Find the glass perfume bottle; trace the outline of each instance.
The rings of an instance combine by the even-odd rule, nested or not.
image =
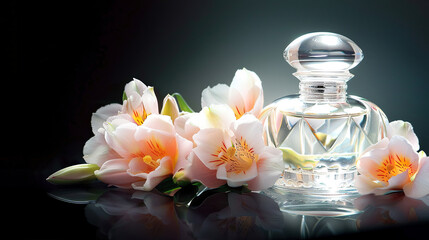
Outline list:
[[[354,182],[356,174],[356,159],[366,148],[382,139],[385,135],[388,121],[384,113],[376,105],[361,97],[346,95],[347,83],[353,76],[349,71],[362,61],[363,57],[362,51],[353,41],[339,34],[324,32],[305,34],[288,45],[284,52],[284,59],[297,70],[293,75],[300,80],[299,89],[299,94],[286,96],[275,101],[264,109],[260,118],[264,125],[264,137],[267,145],[273,146],[282,150],[285,167],[284,173],[275,186],[310,195],[344,195],[355,193]]]

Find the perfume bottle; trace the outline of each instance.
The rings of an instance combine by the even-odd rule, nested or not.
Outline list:
[[[288,45],[283,54],[286,61],[297,70],[293,75],[300,80],[299,89],[299,94],[289,95],[279,99],[264,108],[260,118],[264,125],[264,138],[267,145],[276,147],[282,150],[285,166],[285,170],[281,178],[276,182],[275,186],[310,195],[345,195],[355,193],[354,180],[357,174],[356,167],[356,159],[366,148],[382,139],[386,133],[387,118],[379,107],[365,99],[360,97],[346,95],[347,83],[353,76],[349,71],[362,61],[363,54],[360,48],[348,38],[338,34],[325,32],[317,32],[301,36]]]

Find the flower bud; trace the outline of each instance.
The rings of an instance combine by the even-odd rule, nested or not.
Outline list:
[[[176,172],[173,177],[173,182],[178,185],[181,186],[185,186],[189,184],[190,183],[190,179],[186,176],[186,174],[184,170],[179,170],[181,171]]]
[[[95,164],[79,164],[71,166],[62,169],[50,175],[46,180],[51,183],[56,184],[71,184],[78,183],[95,179],[94,171],[98,170],[99,166]]]
[[[167,95],[163,101],[163,106],[161,112],[162,115],[165,115],[170,116],[173,122],[179,115],[179,109],[176,101],[175,98],[168,94]]]

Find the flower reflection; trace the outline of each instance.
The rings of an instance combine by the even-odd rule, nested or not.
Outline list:
[[[355,206],[361,210],[365,210],[358,218],[356,223],[359,230],[372,229],[390,225],[411,223],[416,221],[429,220],[429,208],[427,198],[417,199],[410,198],[406,196],[401,192],[396,192],[390,194],[377,196],[375,195],[364,195],[355,200]]]
[[[96,202],[87,205],[85,212],[88,222],[97,227],[100,233],[110,239],[193,239],[192,234],[185,222],[179,219],[173,199],[155,192],[147,192],[133,191],[121,189],[112,189],[103,194]]]
[[[283,216],[279,209],[278,205],[270,198],[261,194],[255,193],[246,193],[242,194],[230,192],[231,193],[217,193],[207,197],[197,206],[191,206],[188,211],[187,218],[197,239],[267,239],[274,232],[281,231],[284,225]]]

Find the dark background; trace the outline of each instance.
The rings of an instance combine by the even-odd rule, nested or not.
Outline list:
[[[53,171],[73,164],[82,163],[82,147],[91,136],[90,117],[99,107],[115,102],[120,103],[124,85],[134,77],[155,88],[159,103],[167,93],[180,92],[195,111],[200,109],[201,90],[219,83],[230,84],[236,70],[245,67],[256,72],[262,80],[266,105],[279,97],[297,92],[299,81],[291,75],[294,71],[282,58],[283,50],[290,42],[302,34],[318,31],[336,32],[349,37],[361,47],[365,56],[363,62],[351,71],[355,76],[348,84],[348,93],[368,98],[382,108],[390,120],[402,119],[411,122],[420,140],[421,148],[429,151],[428,96],[429,82],[427,78],[429,46],[428,1],[344,1],[221,1],[54,1],[50,2],[32,1],[25,2],[17,1],[8,2],[6,6],[6,22],[4,50],[7,62],[2,87],[3,96],[2,131],[4,139],[0,158],[2,165],[0,172],[3,188],[25,202],[31,199],[43,199],[44,193],[38,190],[48,187],[44,180]],[[41,202],[41,208],[47,207]]]

